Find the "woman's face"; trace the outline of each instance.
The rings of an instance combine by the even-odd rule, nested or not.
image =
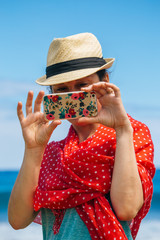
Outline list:
[[[73,92],[77,91],[81,91],[82,86],[83,87],[86,87],[94,83],[96,83],[100,81],[98,75],[95,73],[91,75],[78,80],[76,80],[60,84],[59,84],[52,86],[52,92],[55,93]],[[79,123],[78,119],[68,119],[68,120],[73,126],[75,125],[79,125]],[[98,100],[97,101],[98,112],[100,110],[101,106]],[[104,81],[109,81],[107,73],[106,76],[104,79]]]
[[[82,87],[86,87],[94,83],[95,83],[99,82],[99,78],[97,74],[95,74],[97,73],[93,74],[84,78],[77,80],[72,81],[60,84],[59,84],[52,86],[52,92],[57,93],[71,92],[80,91]]]

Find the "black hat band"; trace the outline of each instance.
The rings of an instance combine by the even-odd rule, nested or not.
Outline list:
[[[106,64],[107,63],[103,58],[93,57],[89,57],[87,58],[83,58],[71,60],[55,64],[51,65],[46,68],[46,77],[48,78],[55,75],[61,74],[67,72],[84,69],[95,68],[100,67]]]

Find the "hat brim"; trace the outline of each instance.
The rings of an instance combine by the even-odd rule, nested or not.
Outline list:
[[[101,70],[110,68],[115,60],[115,58],[107,58],[103,60],[107,61],[106,62],[106,64],[100,67],[94,68],[76,70],[55,75],[48,78],[46,78],[46,75],[45,75],[35,81],[40,85],[47,86],[59,84],[63,83],[80,79],[88,76],[92,74],[96,73],[96,72]]]

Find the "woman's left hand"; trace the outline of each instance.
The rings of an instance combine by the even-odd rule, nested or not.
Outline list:
[[[100,106],[98,110],[98,114],[96,117],[85,119],[83,120],[92,123],[97,122],[111,128],[117,129],[117,128],[126,126],[131,124],[130,123],[128,117],[123,105],[121,98],[120,90],[116,85],[106,82],[99,82],[86,87],[82,88],[82,90],[87,92],[91,91],[95,91],[98,101],[98,105],[100,105]],[[83,121],[82,118],[81,121]]]

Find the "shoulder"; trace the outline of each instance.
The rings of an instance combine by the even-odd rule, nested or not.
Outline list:
[[[145,160],[152,162],[153,162],[154,152],[154,146],[151,135],[149,128],[143,123],[137,120],[136,120],[129,116],[129,118],[131,122],[133,129],[133,140],[135,149],[136,157],[137,155],[137,160],[139,159],[140,163],[143,158],[143,162]]]
[[[150,136],[150,131],[147,125],[142,122],[137,120],[133,118],[129,115],[128,116],[128,117],[131,123],[132,127],[134,131],[134,135],[136,133],[141,133],[143,135],[148,135],[149,138]]]
[[[135,145],[135,147],[140,146],[144,148],[144,147],[149,146],[153,148],[154,148],[152,139],[150,131],[147,125],[139,121],[134,119],[130,116],[128,115],[130,121],[133,129],[133,138]]]

